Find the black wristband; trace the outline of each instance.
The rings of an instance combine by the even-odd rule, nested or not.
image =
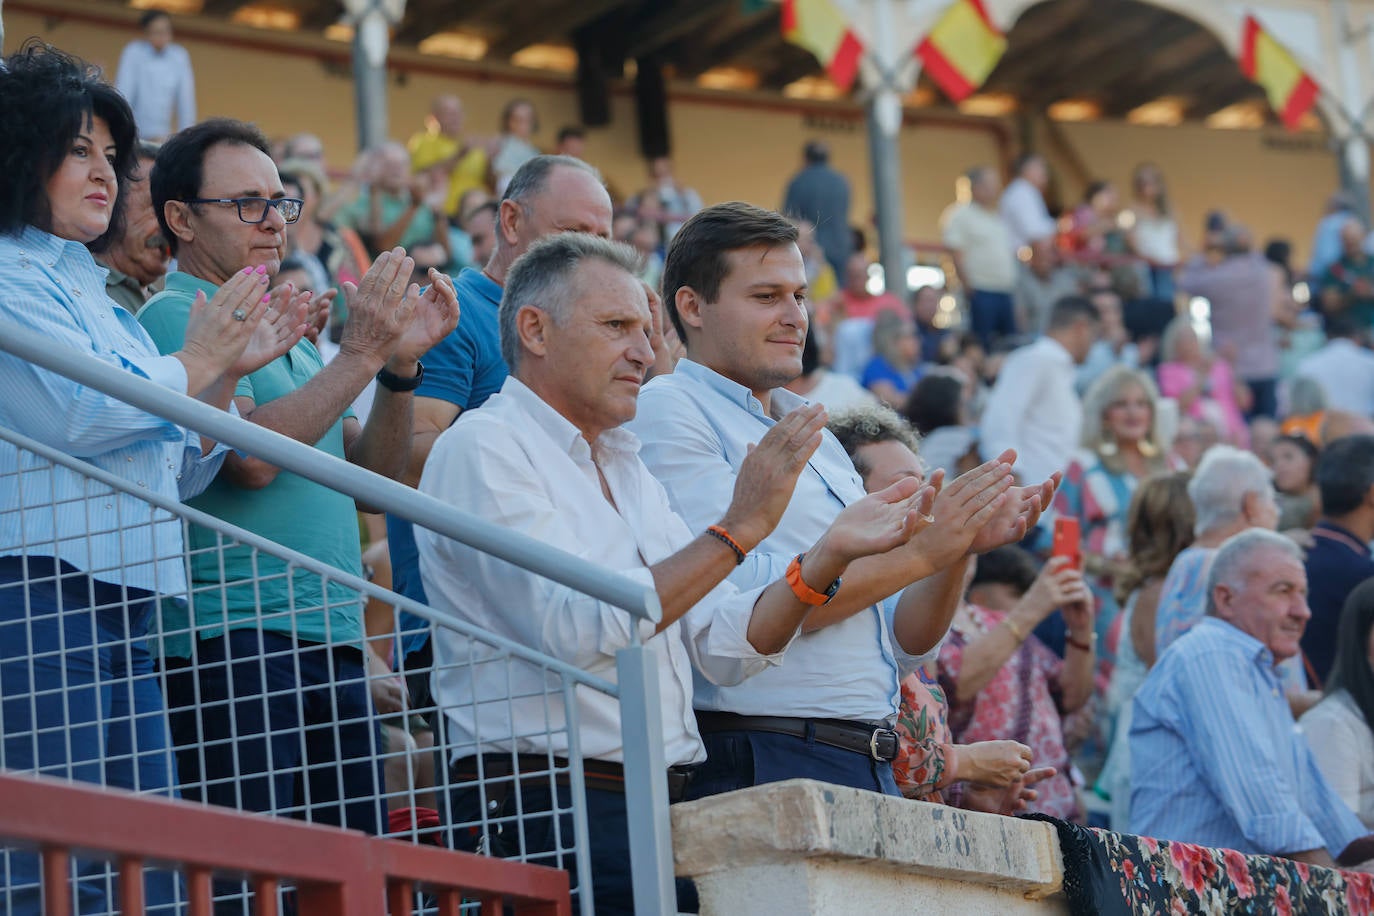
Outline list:
[[[389,371],[384,367],[377,373],[376,378],[378,384],[394,392],[413,392],[419,387],[423,380],[424,376],[423,364],[417,361],[416,366],[416,374],[409,378],[403,378]]]

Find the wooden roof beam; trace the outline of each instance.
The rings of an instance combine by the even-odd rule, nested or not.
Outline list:
[[[1001,88],[1022,84],[1044,64],[1042,49],[1037,46],[1070,28],[1078,18],[1090,14],[1094,7],[1093,0],[1057,0],[1028,9],[1007,34],[1009,41],[1008,51],[988,78],[987,86]],[[1117,5],[1109,0],[1102,0],[1112,6]]]
[[[558,4],[554,9],[543,8],[531,3],[532,8],[521,16],[507,22],[503,36],[489,47],[487,56],[491,58],[508,58],[523,48],[548,40],[570,38],[573,31],[623,6],[637,4],[640,0],[577,0]]]
[[[201,15],[213,17],[230,17],[239,9],[247,4],[247,0],[205,0],[201,9]]]
[[[734,0],[681,0],[636,25],[626,41],[626,56],[630,58],[641,58],[665,47],[680,38],[719,18]]]
[[[460,6],[449,0],[407,0],[405,16],[393,36],[393,42],[399,44],[418,44],[426,38],[461,23],[470,21],[486,11],[499,5],[502,0],[467,0]]]
[[[1109,86],[1104,96],[1108,106],[1106,112],[1109,116],[1123,116],[1135,108],[1160,97],[1175,94],[1168,78],[1188,67],[1217,48],[1220,44],[1209,32],[1200,31],[1171,45],[1155,56],[1138,78],[1122,82],[1119,90]]]
[[[1027,109],[1039,110],[1060,99],[1080,95],[1093,95],[1095,88],[1107,86],[1147,66],[1151,57],[1172,42],[1188,36],[1195,27],[1179,17],[1145,17],[1139,25],[1139,31],[1133,29],[1115,42],[1097,44],[1093,53],[1086,57],[1067,58],[1065,64],[1043,78],[1043,86],[1028,94],[1020,94]],[[1033,82],[1042,83],[1042,78],[1037,76]]]
[[[684,78],[694,78],[713,67],[728,63],[745,55],[751,55],[766,46],[777,46],[782,43],[778,13],[770,11],[772,15],[765,15],[716,43],[706,44],[686,55],[678,62],[677,73]]]

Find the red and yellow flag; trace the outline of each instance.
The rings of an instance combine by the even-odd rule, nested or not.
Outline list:
[[[857,74],[864,47],[844,16],[831,0],[782,0],[781,12],[782,34],[785,39],[810,51],[824,67],[831,80],[843,91],[849,91]]]
[[[945,94],[954,102],[959,102],[971,94],[986,81],[1005,51],[1008,41],[991,19],[982,0],[956,0],[944,13],[917,47],[916,52],[927,72]]]
[[[1270,104],[1288,129],[1296,129],[1304,114],[1314,106],[1319,90],[1318,85],[1289,51],[1264,29],[1253,15],[1248,15],[1244,21],[1240,53],[1240,69],[1245,76],[1265,90]]]

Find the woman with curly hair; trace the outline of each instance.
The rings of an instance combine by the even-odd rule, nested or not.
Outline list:
[[[159,596],[185,593],[181,522],[131,493],[144,492],[168,499],[189,498],[211,481],[226,449],[152,414],[0,351],[0,425],[128,481],[128,493],[94,484],[85,476],[0,440],[0,690],[0,770],[30,772],[166,795],[174,782],[161,696],[145,638]],[[237,379],[283,353],[304,331],[300,310],[282,308],[267,321],[267,275],[243,272],[210,300],[197,302],[183,349],[164,358],[134,318],[105,295],[105,272],[91,257],[120,227],[122,195],[136,165],[136,129],[128,103],[87,64],[40,43],[31,43],[0,67],[0,121],[7,130],[0,165],[0,319],[42,334],[55,349],[72,351],[227,410]],[[9,851],[0,905],[9,914],[40,912],[37,855]],[[108,909],[106,866],[79,862],[77,911]],[[148,875],[146,901],[150,907],[173,901],[174,879],[162,871]]]

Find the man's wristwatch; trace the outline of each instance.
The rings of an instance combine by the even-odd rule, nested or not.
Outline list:
[[[409,378],[403,378],[389,371],[384,367],[377,373],[376,378],[378,384],[394,392],[412,392],[418,388],[423,381],[424,371],[422,363],[416,362],[416,374]]]
[[[819,606],[826,604],[832,599],[839,589],[842,583],[842,577],[837,577],[824,592],[818,592],[806,584],[802,577],[801,566],[805,553],[800,553],[791,561],[786,571],[786,580],[798,600],[808,605]]]

